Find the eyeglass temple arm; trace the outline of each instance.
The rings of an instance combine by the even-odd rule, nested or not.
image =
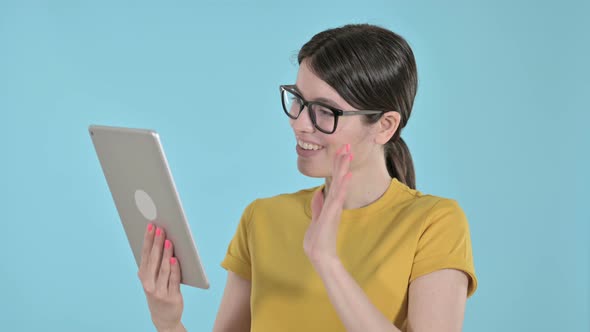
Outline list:
[[[387,112],[389,111],[371,110],[360,110],[358,111],[346,111],[339,115],[344,116],[359,115],[363,115],[378,114]]]

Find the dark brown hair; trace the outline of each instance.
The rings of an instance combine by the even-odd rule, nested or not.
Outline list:
[[[352,24],[323,31],[315,35],[300,50],[298,56],[299,65],[305,58],[314,73],[338,92],[349,104],[358,109],[384,110],[400,112],[401,118],[400,124],[396,132],[384,147],[386,163],[389,175],[415,190],[415,173],[412,159],[409,149],[400,135],[410,116],[417,89],[417,71],[413,52],[405,39],[391,31],[374,25],[364,24]],[[364,116],[368,124],[376,123],[383,114]]]

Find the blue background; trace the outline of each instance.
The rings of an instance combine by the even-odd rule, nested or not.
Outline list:
[[[0,205],[1,209],[0,292],[0,326],[7,331],[153,331],[135,263],[87,131],[88,124],[98,124],[153,128],[160,134],[199,249],[212,285],[208,291],[183,286],[185,300],[184,325],[191,331],[211,331],[227,273],[219,266],[243,209],[251,200],[320,184],[320,180],[307,178],[297,172],[294,137],[279,105],[278,85],[294,82],[297,69],[293,56],[318,31],[348,23],[368,22],[389,28],[406,37],[415,51],[421,82],[413,113],[404,133],[416,165],[418,190],[457,199],[469,217],[480,289],[468,302],[464,331],[590,331],[589,244],[588,177],[590,142],[587,132],[590,65],[590,2],[586,1],[339,1],[102,1],[4,1],[0,1]]]

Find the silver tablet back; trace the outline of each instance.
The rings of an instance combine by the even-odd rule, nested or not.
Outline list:
[[[174,245],[174,255],[178,258],[181,265],[182,283],[188,285],[205,289],[209,288],[209,283],[203,267],[178,195],[158,134],[154,130],[91,125],[89,132],[130,245],[138,267],[140,263],[143,240],[147,225],[151,222],[165,230],[166,236]]]

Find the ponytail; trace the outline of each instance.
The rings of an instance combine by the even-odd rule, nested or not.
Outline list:
[[[416,189],[415,176],[415,172],[412,158],[408,147],[402,138],[396,133],[389,142],[384,145],[386,163],[387,169],[391,177],[398,179],[401,182],[405,184],[412,189]]]

